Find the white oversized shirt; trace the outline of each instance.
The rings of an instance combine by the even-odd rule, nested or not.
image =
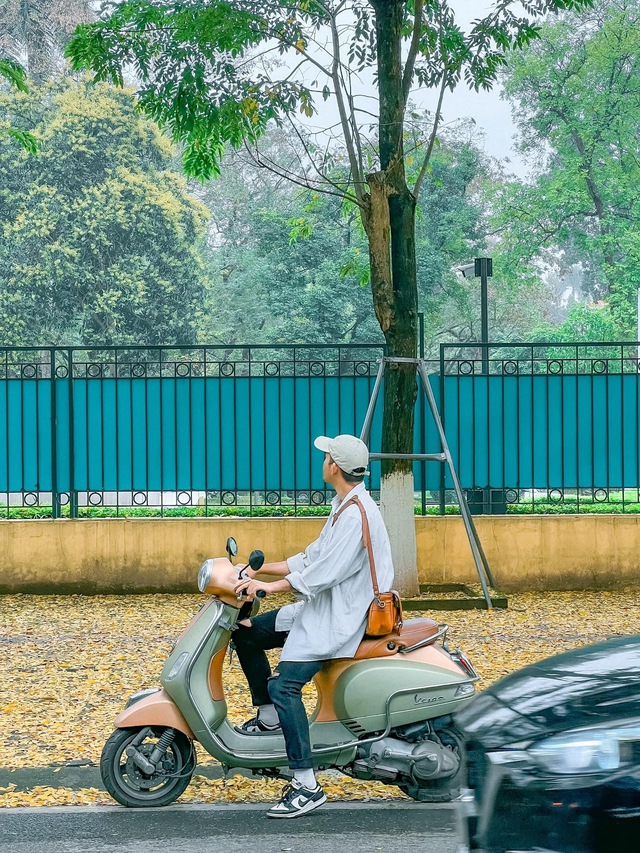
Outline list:
[[[311,661],[353,657],[364,635],[368,609],[373,599],[373,589],[367,549],[362,544],[362,520],[360,509],[355,505],[348,506],[333,525],[333,518],[343,503],[336,494],[333,500],[331,513],[318,539],[309,545],[305,552],[287,559],[290,574],[285,577],[302,600],[282,608],[277,615],[276,630],[290,631],[280,658],[284,661]],[[379,588],[382,592],[389,590],[393,583],[393,569],[389,539],[378,507],[361,482],[346,495],[344,502],[357,495],[367,514]]]

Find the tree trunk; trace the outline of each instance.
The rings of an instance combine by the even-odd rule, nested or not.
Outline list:
[[[380,172],[368,176],[369,207],[363,218],[369,241],[372,291],[375,311],[386,340],[388,356],[415,359],[417,351],[417,282],[415,248],[415,200],[406,183],[403,141],[403,122],[405,109],[401,55],[403,3],[399,0],[369,0],[375,11],[378,54],[378,84],[380,99]],[[417,571],[412,463],[408,460],[388,460],[382,464],[381,506],[391,541],[396,576],[395,585],[403,595],[416,595],[419,591]],[[416,367],[414,363],[392,363],[385,372],[382,453],[412,453],[416,391]]]
[[[571,127],[571,135],[575,146],[581,158],[584,176],[588,192],[594,206],[600,234],[602,238],[602,257],[603,263],[602,270],[607,287],[611,313],[617,321],[624,333],[631,336],[636,334],[636,329],[629,299],[629,295],[620,284],[619,268],[624,259],[622,253],[615,248],[612,235],[608,212],[600,188],[594,175],[592,157],[587,151],[583,139],[575,129]]]

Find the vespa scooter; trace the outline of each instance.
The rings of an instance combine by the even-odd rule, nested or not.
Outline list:
[[[447,627],[429,619],[410,619],[396,634],[363,640],[354,658],[328,661],[314,679],[318,700],[309,722],[314,765],[317,770],[335,768],[356,779],[377,780],[394,785],[414,799],[425,802],[447,801],[457,794],[463,771],[463,742],[451,716],[472,699],[478,677],[467,657],[461,651],[451,651],[446,644]],[[126,807],[158,807],[172,803],[186,790],[196,765],[195,741],[226,768],[246,768],[258,776],[290,778],[283,736],[276,733],[244,734],[228,722],[222,675],[224,658],[237,621],[256,614],[260,601],[239,600],[234,589],[246,566],[235,566],[231,559],[237,555],[237,544],[231,537],[227,543],[228,558],[208,559],[198,573],[198,589],[210,597],[177,640],[163,668],[160,679],[161,687],[135,693],[115,721],[116,729],[104,746],[99,769],[107,790],[115,800]],[[265,560],[262,552],[253,551],[248,565],[257,570]]]

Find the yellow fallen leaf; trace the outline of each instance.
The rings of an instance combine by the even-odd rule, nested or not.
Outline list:
[[[103,744],[113,730],[113,722],[131,693],[155,685],[172,643],[202,603],[201,595],[159,595],[129,596],[5,596],[0,598],[1,633],[12,638],[11,653],[0,656],[0,748],[5,768],[57,766],[73,759],[87,759],[98,765]],[[449,643],[466,651],[483,678],[480,687],[524,665],[556,653],[620,633],[640,633],[640,612],[636,588],[618,591],[533,593],[509,596],[509,610],[414,613],[450,623]],[[276,800],[283,782],[233,776],[226,782],[195,777],[182,797],[183,802],[260,802]],[[114,804],[106,792],[88,788],[78,791],[56,788],[28,792],[16,791],[14,786],[0,790],[0,805],[33,804],[34,800],[59,804]],[[405,798],[397,788],[380,783],[356,781],[340,775],[321,776],[330,799],[372,799]],[[224,679],[230,719],[236,725],[254,714],[244,677],[236,658],[232,666],[225,662]],[[304,691],[305,706],[311,711],[316,699],[311,686]],[[198,762],[209,766],[216,762],[199,748]],[[279,606],[289,599],[274,596],[268,606]],[[268,654],[273,664],[278,660],[278,651]]]

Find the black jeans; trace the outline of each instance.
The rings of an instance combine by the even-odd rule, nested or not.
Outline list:
[[[309,769],[313,767],[308,722],[301,696],[302,689],[322,667],[322,661],[280,661],[273,675],[264,650],[283,647],[289,632],[276,631],[275,624],[278,610],[274,610],[253,618],[251,627],[239,625],[233,635],[233,640],[241,666],[248,682],[254,706],[271,704],[275,706],[284,736],[289,765],[290,769]]]

